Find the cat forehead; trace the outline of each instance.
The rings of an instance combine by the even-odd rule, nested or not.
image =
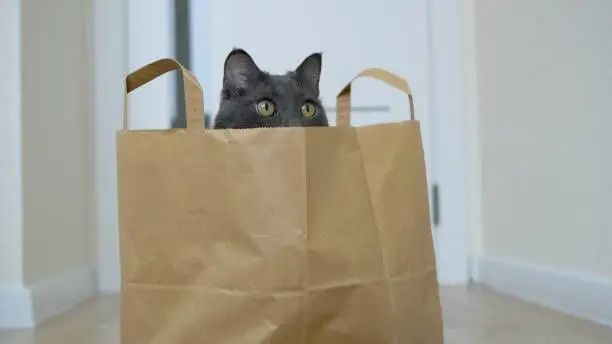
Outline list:
[[[267,76],[270,83],[270,84],[288,87],[293,87],[297,86],[297,82],[296,81],[290,74],[280,75],[275,75],[271,74]]]
[[[289,73],[283,75],[277,74],[268,74],[265,79],[264,83],[267,88],[272,89],[277,93],[281,94],[284,93],[309,93],[307,89],[303,87],[292,72],[287,72]]]

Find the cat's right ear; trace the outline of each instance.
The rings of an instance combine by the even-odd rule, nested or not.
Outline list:
[[[315,90],[318,96],[319,88],[319,82],[321,73],[322,65],[322,53],[318,52],[319,53],[314,53],[305,58],[301,64],[297,67],[296,72],[297,75],[300,80],[305,81],[311,87]]]
[[[224,68],[224,75],[223,82],[224,86],[239,89],[247,88],[251,81],[256,79],[261,72],[257,65],[248,53],[242,49],[234,48],[228,55],[225,61]]]

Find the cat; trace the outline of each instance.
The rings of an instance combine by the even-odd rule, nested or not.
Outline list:
[[[327,115],[319,97],[319,86],[322,64],[322,53],[314,53],[305,58],[295,70],[282,75],[271,74],[260,69],[248,53],[244,49],[235,48],[227,55],[224,65],[223,84],[221,92],[219,109],[214,120],[213,129],[238,129],[268,127],[296,127],[329,126]]]
[[[218,112],[213,125],[213,129],[240,129],[270,127],[293,127],[330,126],[319,95],[319,82],[321,74],[322,58],[322,53],[314,53],[304,59],[296,69],[283,75],[277,75],[262,71],[248,53],[242,49],[235,48],[226,56],[223,72],[223,84]],[[172,128],[186,127],[181,122],[184,118],[175,117],[172,121]],[[207,126],[210,117],[206,114]]]
[[[319,97],[319,85],[322,63],[322,53],[314,53],[305,58],[302,62],[294,71],[290,71],[283,75],[274,75],[260,69],[248,53],[244,49],[234,48],[227,56],[224,64],[223,83],[219,109],[212,128],[221,129],[238,129],[268,127],[329,126],[327,115]],[[174,116],[171,123],[171,128],[185,128],[185,116]],[[211,128],[211,119],[208,112],[205,116],[205,128]]]

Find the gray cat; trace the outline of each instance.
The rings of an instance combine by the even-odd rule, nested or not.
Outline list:
[[[241,49],[234,48],[228,55],[225,61],[224,68],[223,87],[221,93],[220,107],[214,122],[214,129],[230,128],[234,129],[266,127],[289,127],[328,126],[328,119],[319,97],[319,85],[322,63],[322,53],[314,53],[307,57],[294,71],[290,71],[283,75],[274,75],[260,69],[248,53]]]

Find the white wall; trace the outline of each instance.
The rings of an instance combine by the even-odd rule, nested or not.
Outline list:
[[[121,129],[122,125],[125,75],[159,58],[174,57],[173,16],[173,0],[133,0],[129,1],[113,0],[94,0],[95,82],[95,116],[94,190],[96,206],[95,223],[98,244],[97,251],[99,289],[104,292],[118,292],[120,287],[120,273],[118,243],[116,146],[116,131]],[[130,129],[139,129],[168,128],[175,109],[174,77],[169,73],[134,92],[129,98]]]
[[[2,257],[0,280],[0,326],[28,327],[66,310],[93,294],[95,287],[92,230],[90,224],[91,198],[91,111],[89,29],[90,1],[76,0],[59,0],[52,3],[40,0],[3,1],[2,24],[1,34],[9,54],[3,54],[2,72],[2,130],[7,130],[0,157],[3,161],[2,182],[10,182],[11,186],[2,184],[2,212],[8,211],[12,214],[2,214],[2,245],[9,246],[0,250]]]
[[[612,240],[610,201],[612,190],[612,117],[610,113],[610,88],[612,77],[612,2],[595,0],[573,1],[543,0],[488,1],[476,0],[475,5],[475,59],[477,64],[478,120],[482,150],[482,204],[483,226],[481,245],[481,279],[500,288],[563,310],[612,324],[612,251],[609,246]]]
[[[160,58],[175,57],[174,20],[174,0],[129,0],[127,9],[128,13],[127,25],[128,29],[127,53],[129,73]],[[143,129],[168,128],[176,108],[174,72],[163,75],[153,82],[142,87],[129,96],[130,129]]]
[[[462,104],[465,124],[464,129],[466,174],[465,179],[466,191],[466,220],[469,237],[468,247],[469,255],[469,271],[470,279],[478,279],[478,261],[482,255],[482,153],[478,104],[478,98],[476,48],[475,5],[475,0],[463,0],[461,6],[462,23],[461,28],[462,72],[461,76],[464,98]]]
[[[212,4],[212,0],[190,0],[189,6],[190,8],[190,37],[192,44],[190,47],[191,56],[190,57],[191,69],[198,79],[203,88],[204,96],[204,111],[209,113],[214,114],[220,94],[218,90],[215,90],[211,87],[213,78],[213,67],[211,52],[212,39],[211,35],[212,33],[211,20],[208,18],[210,14]]]
[[[22,136],[22,161],[24,228],[24,283],[31,285],[75,269],[87,268],[93,265],[89,252],[89,240],[90,236],[89,219],[91,161],[90,63],[87,22],[90,2],[81,0],[57,0],[52,3],[40,0],[22,0],[21,34]]]
[[[126,2],[121,0],[94,0],[93,22],[94,58],[94,198],[95,205],[94,224],[97,235],[98,286],[101,291],[119,291],[119,267],[118,239],[116,156],[115,135],[117,130],[121,128],[123,111],[124,91],[123,85],[127,71],[127,41],[125,33],[127,29],[126,23],[127,19]]]

